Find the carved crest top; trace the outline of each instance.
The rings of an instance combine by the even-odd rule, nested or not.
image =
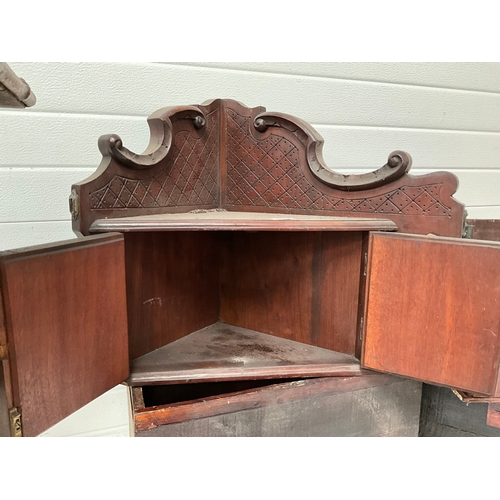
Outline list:
[[[196,106],[180,106],[160,109],[148,118],[151,134],[150,145],[141,155],[126,149],[118,135],[106,135],[98,140],[103,159],[97,171],[83,182],[73,186],[72,199],[74,231],[88,235],[90,226],[96,219],[137,216],[218,208],[235,211],[385,218],[394,220],[402,232],[429,233],[460,237],[464,207],[451,197],[459,184],[452,173],[441,172],[416,177],[408,174],[412,161],[409,154],[398,150],[390,153],[385,164],[372,172],[359,175],[344,175],[334,171],[325,164],[322,154],[323,138],[303,120],[281,113],[266,112],[264,107],[248,108],[234,100],[218,99]]]

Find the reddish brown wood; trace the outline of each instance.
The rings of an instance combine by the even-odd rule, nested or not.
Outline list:
[[[461,236],[464,207],[450,196],[457,190],[457,178],[450,173],[439,173],[416,177],[406,174],[385,186],[354,192],[347,192],[332,188],[316,178],[312,172],[308,160],[310,133],[310,125],[288,116],[289,125],[283,127],[283,121],[261,133],[255,129],[254,122],[262,108],[250,109],[234,101],[223,99],[222,104],[227,123],[225,130],[227,137],[227,190],[223,207],[229,210],[317,214],[328,213],[332,215],[357,217],[361,216],[391,218],[402,232],[426,234],[430,232],[446,236]]]
[[[126,232],[177,231],[303,231],[356,231],[383,230],[396,231],[398,226],[392,221],[387,219],[349,218],[286,214],[231,212],[218,209],[207,211],[198,211],[175,214],[164,214],[145,216],[128,217],[113,219],[101,219],[94,222],[90,228],[91,233],[100,233],[113,231]]]
[[[370,239],[367,292],[365,310],[364,351],[362,357],[362,366],[376,370],[418,379],[423,381],[496,397],[500,395],[497,385],[500,350],[500,320],[498,305],[500,301],[500,283],[491,270],[500,268],[500,244],[496,243],[448,238],[372,233]]]
[[[489,403],[488,405],[487,422],[488,425],[494,427],[500,428],[500,403]]]
[[[176,340],[186,335],[216,322],[219,318],[219,253],[218,234],[197,232],[125,233],[126,269],[130,359],[134,359]]]
[[[171,384],[236,380],[251,380],[275,378],[293,378],[323,376],[358,376],[362,374],[358,360],[351,356],[279,338],[248,329],[240,328],[222,323],[217,323],[209,327],[202,329],[141,357],[132,362],[130,376],[126,383],[133,385]]]
[[[323,378],[284,383],[230,394],[226,396],[214,396],[195,401],[146,408],[135,411],[135,423],[137,431],[147,430],[162,425],[194,419],[257,408],[280,404],[284,402],[308,398],[316,394],[338,394],[393,383],[396,378],[388,376],[372,374],[368,374],[361,377],[335,378]]]
[[[401,232],[426,234],[430,232],[446,236],[460,236],[462,228],[463,206],[451,197],[458,187],[457,178],[450,173],[437,173],[416,177],[406,174],[410,164],[409,154],[396,151],[378,174],[368,174],[369,180],[335,174],[322,163],[319,149],[314,149],[322,140],[310,125],[297,118],[277,113],[262,115],[266,108],[247,108],[234,100],[217,100],[198,106],[185,106],[157,112],[151,118],[162,126],[151,127],[151,147],[142,155],[136,155],[125,149],[118,136],[106,136],[102,162],[97,172],[88,179],[74,186],[71,200],[75,232],[89,235],[89,228],[95,220],[101,219],[217,208],[238,211],[381,218],[394,220]],[[259,114],[268,121],[263,128],[254,122]],[[195,115],[206,123],[197,129]],[[341,189],[331,187],[335,176]],[[359,189],[363,191],[344,191],[345,187]]]
[[[221,304],[220,319],[226,323],[309,344],[350,354],[354,354],[361,252],[361,233],[342,233],[321,232],[317,233],[229,233],[222,252],[221,285]]]
[[[500,241],[500,220],[490,220],[475,219],[471,220],[468,220],[467,223],[473,225],[472,239],[476,239],[483,240]]]
[[[72,187],[79,209],[73,212],[73,229],[78,234],[89,234],[89,227],[95,220],[110,217],[130,216],[169,212],[181,212],[202,208],[207,209],[219,207],[219,159],[220,121],[219,100],[197,107],[207,120],[203,127],[197,128],[193,120],[191,106],[178,107],[176,113],[170,115],[161,127],[152,128],[150,146],[146,152],[151,155],[151,150],[165,143],[165,135],[171,135],[171,143],[166,155],[161,151],[161,160],[155,164],[153,159],[149,168],[142,168],[141,162],[137,164],[137,168],[132,167],[134,153],[130,154],[126,164],[120,162],[121,155],[112,155],[112,149],[105,154],[97,171],[90,177]]]
[[[0,253],[0,284],[4,303],[11,381],[13,404],[21,411],[24,435],[34,437],[125,379],[128,374],[128,361],[123,239],[122,235],[106,235],[20,250]]]
[[[357,191],[376,188],[398,179],[410,170],[412,161],[410,155],[403,151],[395,151],[390,154],[387,163],[382,167],[370,173],[345,175],[336,172],[326,166],[322,155],[323,139],[318,132],[303,120],[281,113],[269,113],[262,113],[255,117],[253,124],[256,130],[263,133],[267,132],[271,128],[275,131],[281,128],[293,132],[303,144],[306,155],[307,165],[315,177],[328,186],[345,191]],[[284,153],[288,153],[287,143],[280,141],[278,148]],[[274,157],[273,152],[268,155]],[[270,135],[271,138],[277,135]],[[286,159],[286,154],[282,156]]]

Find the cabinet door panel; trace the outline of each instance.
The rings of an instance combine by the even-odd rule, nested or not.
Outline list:
[[[9,361],[11,402],[21,413],[23,436],[37,435],[124,380],[128,374],[128,350],[123,237],[119,235],[96,236],[0,254],[1,291],[4,310],[4,328],[6,332],[6,353]]]
[[[485,395],[498,396],[498,368],[500,341],[500,244],[442,237],[372,233],[370,237],[363,333],[362,367],[418,379],[430,383],[458,388]]]

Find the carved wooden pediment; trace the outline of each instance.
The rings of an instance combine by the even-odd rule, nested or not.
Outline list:
[[[96,219],[134,216],[220,208],[230,211],[238,211],[383,218],[395,220],[401,232],[432,233],[448,236],[461,236],[463,205],[452,198],[458,186],[457,178],[452,173],[442,172],[419,176],[409,175],[411,156],[403,151],[393,151],[383,166],[368,174],[348,175],[337,173],[326,165],[322,156],[323,139],[308,123],[286,114],[266,112],[264,107],[248,108],[234,100],[218,99],[196,106],[181,106],[161,109],[149,117],[148,122],[151,132],[150,144],[143,154],[136,154],[127,149],[117,135],[105,135],[98,140],[103,159],[97,171],[89,178],[73,187],[70,199],[74,231],[88,235],[90,226]]]

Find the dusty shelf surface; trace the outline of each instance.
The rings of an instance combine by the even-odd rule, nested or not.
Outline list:
[[[252,330],[233,326],[218,322],[210,326],[192,333],[174,342],[138,358],[131,363],[131,373],[127,383],[134,386],[146,385],[234,380],[250,380],[303,377],[358,376],[364,373],[358,360],[352,356],[276,337]]]

